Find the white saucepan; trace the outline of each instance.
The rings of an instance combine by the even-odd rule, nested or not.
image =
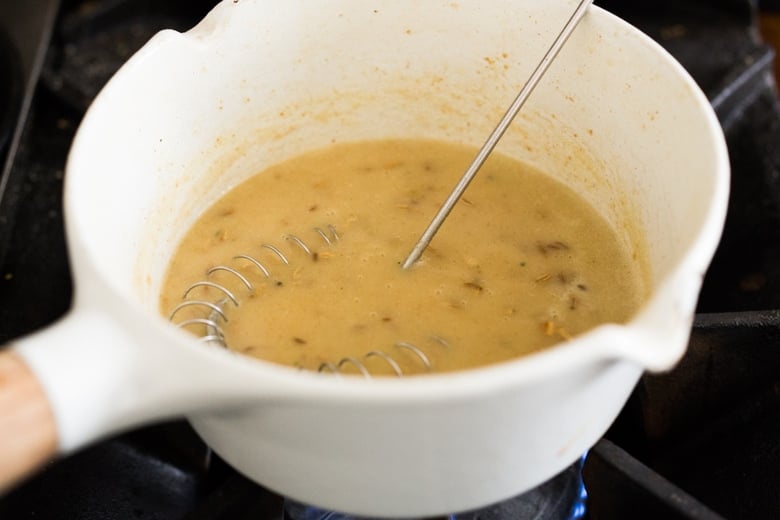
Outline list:
[[[72,311],[58,324],[18,341],[0,359],[0,456],[5,482],[56,451],[65,455],[103,436],[144,423],[183,414],[226,461],[264,486],[307,503],[358,514],[380,516],[432,515],[478,507],[527,491],[571,464],[604,433],[627,399],[643,370],[668,370],[684,353],[702,278],[718,242],[726,210],[729,180],[727,153],[719,125],[705,97],[678,63],[646,36],[596,6],[589,11],[501,143],[499,150],[554,174],[583,194],[610,220],[629,246],[648,252],[652,295],[628,325],[607,324],[548,351],[494,366],[452,374],[368,381],[307,373],[246,358],[200,343],[158,314],[158,292],[171,251],[198,214],[227,189],[275,162],[333,142],[390,137],[426,137],[480,145],[574,9],[574,1],[498,0],[372,0],[224,0],[192,31],[159,33],[119,71],[94,102],[76,136],[67,165],[65,198],[68,241],[76,288]]]

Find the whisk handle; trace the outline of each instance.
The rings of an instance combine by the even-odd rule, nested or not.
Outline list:
[[[23,360],[14,352],[9,349],[0,353],[0,462],[0,494],[8,489],[54,455],[57,447],[57,436],[55,422],[51,407],[39,382]]]
[[[497,125],[487,139],[471,163],[429,224],[403,263],[401,267],[405,270],[409,268],[418,260],[482,166],[510,125],[579,23],[594,0],[580,0],[575,10],[548,50]]]

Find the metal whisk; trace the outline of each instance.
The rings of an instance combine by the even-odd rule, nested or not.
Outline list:
[[[470,165],[439,210],[403,263],[403,269],[409,269],[419,258],[507,129],[591,5],[593,0],[580,0],[575,10],[505,114],[488,138]],[[224,331],[221,324],[229,321],[223,308],[229,303],[240,307],[240,299],[225,286],[207,278],[214,273],[221,271],[233,275],[252,295],[256,289],[240,268],[224,265],[210,267],[206,274],[206,279],[195,283],[186,289],[182,302],[171,312],[170,321],[174,320],[179,311],[187,307],[200,307],[206,312],[203,316],[187,319],[177,324],[180,328],[194,325],[205,326],[206,334],[201,338],[205,341],[214,342],[227,347]],[[366,362],[373,358],[378,358],[388,365],[394,374],[400,377],[404,374],[394,355],[383,350],[372,350],[360,358],[348,356],[333,362],[321,363],[318,372],[340,373],[350,365],[365,377],[372,376]],[[424,351],[412,343],[403,341],[393,344],[393,351],[409,351],[429,371],[432,367],[431,361]],[[190,292],[199,287],[211,287],[222,293],[223,297],[216,301],[189,298]],[[244,254],[233,256],[234,261],[243,260],[258,270],[268,279],[272,278],[271,270],[255,257]],[[325,228],[314,229],[328,247],[339,240],[339,235],[331,224]],[[317,254],[304,240],[294,235],[286,235],[285,239],[294,244],[312,258]],[[288,258],[279,248],[270,244],[263,244],[263,248],[268,249],[285,267],[290,265]],[[441,345],[448,346],[447,341],[438,336],[432,336],[434,340]]]
[[[270,243],[262,243],[261,248],[270,252],[269,256],[276,265],[265,263],[255,256],[244,254],[233,255],[231,265],[222,264],[211,267],[206,271],[205,278],[188,286],[182,295],[182,301],[170,313],[169,320],[181,328],[196,326],[204,327],[205,332],[201,337],[202,341],[217,344],[228,349],[223,326],[229,321],[225,309],[227,305],[232,305],[236,308],[240,307],[242,298],[224,284],[216,282],[209,277],[220,272],[229,274],[248,295],[254,295],[257,287],[250,280],[249,270],[254,270],[269,280],[273,280],[276,269],[289,269],[292,265],[290,254]],[[372,357],[382,360],[396,376],[401,377],[404,373],[398,358],[401,352],[409,352],[424,370],[431,370],[433,365],[425,351],[417,345],[406,341],[399,341],[392,346],[391,352],[383,350],[371,350],[361,357],[345,356],[334,361],[321,363],[316,371],[337,374],[344,373],[350,366],[367,379],[372,375],[367,363]],[[313,246],[297,235],[288,234],[284,236],[286,242],[312,259],[316,259],[318,254]],[[325,246],[331,246],[340,241],[340,236],[334,225],[328,225],[323,228],[318,227],[313,229]],[[197,288],[214,288],[221,296],[215,300],[191,297]],[[191,317],[176,323],[176,318],[184,308],[194,308],[202,310],[201,316]],[[430,337],[431,342],[448,348],[448,343],[444,338],[435,335]]]

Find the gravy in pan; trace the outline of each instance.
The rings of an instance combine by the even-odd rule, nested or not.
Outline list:
[[[416,265],[406,272],[399,266],[474,155],[472,148],[435,141],[390,140],[337,145],[303,155],[272,167],[242,183],[218,201],[190,229],[172,259],[161,297],[161,310],[167,315],[181,302],[184,289],[204,278],[226,286],[240,302],[237,308],[231,301],[223,304],[227,321],[222,324],[228,348],[246,355],[313,370],[350,356],[362,360],[373,374],[393,374],[390,364],[379,355],[363,357],[372,350],[385,352],[398,362],[405,374],[427,371],[418,355],[399,341],[417,346],[429,359],[434,371],[451,371],[503,361],[544,349],[606,322],[623,323],[631,318],[646,297],[645,260],[636,248],[626,248],[607,222],[578,195],[558,181],[515,160],[494,153]],[[190,292],[189,298],[219,302],[225,296],[214,288],[200,287]],[[208,268],[222,264],[236,269],[254,286],[252,293],[234,273],[219,270],[207,276]],[[210,313],[192,306],[177,312],[176,321]],[[233,258],[241,253],[255,258],[271,273],[268,278],[250,260]],[[286,266],[264,243],[275,245],[290,262]],[[298,236],[311,250],[310,255],[288,235]],[[329,245],[315,228],[324,230],[333,243]],[[338,242],[327,225],[338,231]]]

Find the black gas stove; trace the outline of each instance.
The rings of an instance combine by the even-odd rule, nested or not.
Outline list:
[[[646,519],[751,519],[780,517],[780,110],[772,70],[775,53],[757,36],[757,4],[748,0],[606,0],[596,3],[626,19],[660,42],[688,69],[711,100],[726,134],[733,168],[732,194],[724,237],[705,280],[688,352],[677,368],[666,374],[644,376],[610,431],[579,462],[549,482],[513,501],[451,518],[477,520],[533,518]],[[71,284],[63,231],[61,196],[65,160],[73,135],[87,106],[111,74],[159,28],[185,30],[197,22],[213,5],[215,0],[28,0],[24,2],[0,2],[0,246],[0,344],[50,323],[65,313],[71,300]],[[43,471],[0,499],[0,518],[73,519],[340,519],[344,517],[289,502],[251,482],[226,465],[204,445],[184,421],[174,421],[116,436],[47,466]]]

